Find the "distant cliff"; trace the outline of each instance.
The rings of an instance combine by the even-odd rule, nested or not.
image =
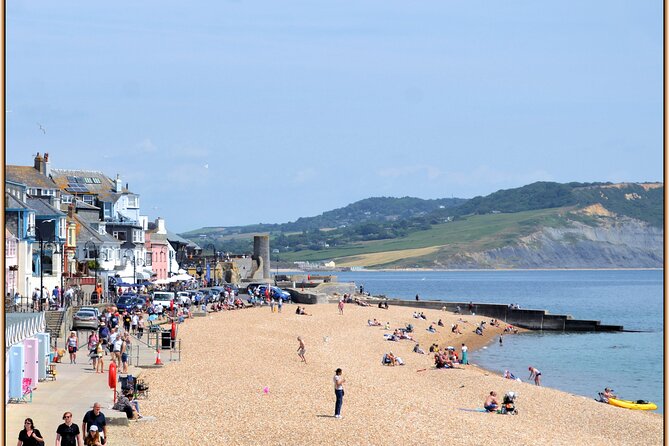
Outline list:
[[[523,237],[515,244],[493,249],[475,252],[462,252],[455,255],[445,257],[437,256],[434,260],[434,267],[458,269],[475,268],[509,268],[516,269],[539,268],[663,268],[663,233],[662,229],[631,218],[610,218],[592,226],[573,221],[570,226],[557,228],[546,227],[528,236]]]

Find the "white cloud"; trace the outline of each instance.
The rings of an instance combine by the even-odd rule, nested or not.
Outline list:
[[[298,171],[293,175],[293,183],[297,184],[301,184],[313,180],[317,178],[317,171],[313,168],[309,167]]]
[[[391,167],[378,170],[377,175],[384,178],[390,178],[392,179],[410,176],[419,179],[435,180],[442,176],[441,170],[436,167],[429,165],[412,165],[414,166]]]
[[[146,153],[154,153],[158,151],[158,149],[156,145],[152,142],[150,138],[145,138],[145,139],[137,144],[136,143],[136,148]]]
[[[553,175],[546,171],[541,169],[529,171],[508,171],[492,168],[487,165],[481,165],[470,171],[455,171],[447,172],[444,176],[447,183],[475,191],[488,190],[487,194],[495,191],[501,188],[509,188],[520,187],[538,181],[554,181]]]

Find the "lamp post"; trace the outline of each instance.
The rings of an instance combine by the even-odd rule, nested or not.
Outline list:
[[[133,268],[133,285],[137,285],[137,279],[136,270],[137,262],[141,262],[142,266],[145,263],[140,259],[136,259],[133,251],[129,249],[126,249],[125,252],[130,252],[132,253],[132,257],[131,257],[126,254],[125,253],[124,258],[128,259],[132,258]]]
[[[215,260],[216,253],[215,251],[215,247],[212,243],[205,245],[204,249],[211,248],[212,252],[212,260],[216,261]],[[216,269],[214,266],[213,279],[214,284],[216,281]],[[205,262],[206,260],[206,254],[205,256]],[[211,265],[211,262],[208,264]],[[211,270],[211,266],[210,266],[210,270]],[[211,280],[211,279],[212,278],[208,279]]]
[[[97,289],[98,279],[98,264],[99,250],[93,241],[89,240],[84,245],[86,252],[86,259],[90,258],[90,248],[88,248],[89,243],[93,247],[94,253],[94,260],[95,278],[94,289]],[[98,295],[98,299],[102,298]]]
[[[38,239],[40,248],[39,260],[40,278],[40,286],[39,295],[38,310],[41,311],[43,310],[43,306],[42,301],[44,297],[43,288],[43,259],[44,241],[40,229],[37,225],[33,226]],[[41,224],[53,222],[53,219],[49,219],[47,220],[42,220]]]
[[[61,278],[60,283],[60,288],[59,299],[62,303],[61,307],[65,307],[66,301],[65,303],[64,290],[64,246],[54,243],[55,247],[53,254],[58,254],[61,259],[61,269],[60,274]]]

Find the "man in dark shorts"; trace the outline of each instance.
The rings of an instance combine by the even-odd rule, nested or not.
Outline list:
[[[79,426],[74,423],[72,419],[73,417],[71,412],[65,412],[63,416],[64,423],[58,426],[56,438],[56,446],[79,446],[83,445],[82,439],[80,435]]]
[[[95,425],[100,433],[102,444],[106,444],[107,438],[106,419],[104,415],[101,411],[101,406],[99,402],[95,402],[92,410],[88,411],[83,418],[82,427],[82,432],[88,432],[90,426]]]

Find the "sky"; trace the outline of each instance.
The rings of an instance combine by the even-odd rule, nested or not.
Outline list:
[[[335,2],[222,0],[115,2],[16,0],[6,3],[6,164],[32,165],[35,153],[48,152],[52,168],[99,170],[113,178],[118,174],[140,198],[141,211],[152,220],[161,216],[174,233],[204,227],[286,222],[319,214],[370,197],[468,198],[539,181],[622,182],[663,181],[662,1],[507,1],[503,2],[339,0]]]

